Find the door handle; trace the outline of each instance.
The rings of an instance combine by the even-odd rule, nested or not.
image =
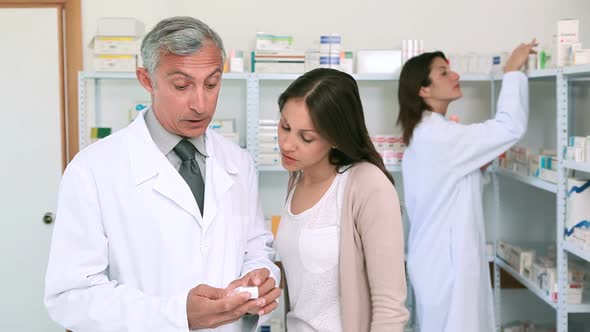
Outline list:
[[[53,213],[49,212],[46,212],[43,217],[42,219],[45,224],[50,224],[52,223],[54,218]]]

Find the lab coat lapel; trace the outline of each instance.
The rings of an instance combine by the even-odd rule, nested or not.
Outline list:
[[[156,176],[153,189],[171,200],[180,207],[190,214],[201,224],[203,219],[200,214],[197,204],[189,187],[179,173],[157,147],[153,141],[145,123],[143,113],[129,127],[131,133],[129,143],[129,152],[131,160],[133,176],[136,186]]]
[[[238,170],[226,157],[224,151],[221,151],[223,145],[215,143],[216,137],[208,131],[206,135],[206,148],[209,155],[207,159],[206,166],[205,195],[205,205],[204,224],[208,225],[212,222],[222,205],[224,197],[234,182],[230,174],[236,174]]]

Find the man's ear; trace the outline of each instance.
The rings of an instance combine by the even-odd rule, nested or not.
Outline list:
[[[419,96],[422,98],[426,98],[430,97],[430,88],[428,87],[421,87],[419,91]]]
[[[153,94],[154,85],[150,76],[148,72],[145,68],[139,66],[136,70],[136,75],[138,80],[143,87],[151,94]]]

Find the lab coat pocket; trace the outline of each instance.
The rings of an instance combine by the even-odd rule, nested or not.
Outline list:
[[[299,244],[299,250],[301,255],[302,263],[310,272],[317,273],[321,273],[336,267],[339,261],[340,237],[340,228],[337,224],[315,228],[303,228],[300,235]]]

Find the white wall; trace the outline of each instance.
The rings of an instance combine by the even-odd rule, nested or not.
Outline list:
[[[265,0],[242,1],[138,0],[83,0],[83,39],[87,45],[95,33],[97,18],[107,16],[121,16],[136,17],[145,23],[148,29],[163,18],[176,15],[187,15],[199,18],[216,30],[224,39],[227,49],[240,49],[248,51],[253,49],[256,31],[293,34],[297,48],[304,49],[311,47],[320,34],[335,32],[342,34],[342,48],[353,50],[368,48],[401,48],[401,39],[423,39],[427,50],[439,49],[451,53],[510,51],[517,43],[535,37],[549,46],[551,37],[556,31],[556,21],[561,18],[579,18],[583,44],[590,48],[590,2],[586,0],[510,0],[478,1],[468,0],[386,1],[366,0],[362,1],[312,0],[289,1]]]

